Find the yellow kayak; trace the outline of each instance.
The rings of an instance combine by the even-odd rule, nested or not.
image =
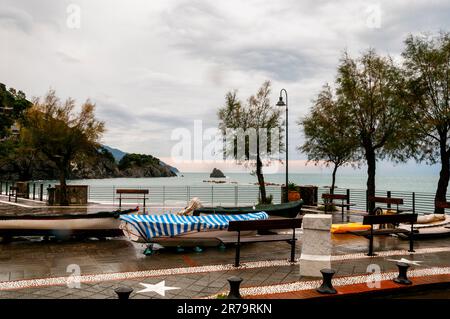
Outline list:
[[[366,230],[370,230],[371,226],[369,225],[364,225],[360,223],[349,223],[345,224],[332,224],[331,229],[331,233],[339,234],[340,233],[346,233],[350,231]]]

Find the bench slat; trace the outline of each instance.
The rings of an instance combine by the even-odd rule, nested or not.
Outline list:
[[[143,198],[148,199],[148,197],[144,197],[145,196],[141,197],[121,197],[122,200],[133,199],[145,199]]]
[[[380,203],[390,204],[403,205],[403,199],[401,198],[397,198],[379,197],[369,197],[369,201],[371,202]]]
[[[325,199],[334,199],[343,200],[347,200],[347,195],[341,194],[330,194],[324,193],[323,195],[322,193],[322,198]]]
[[[439,202],[439,201],[435,203],[435,207],[438,208],[450,208],[450,202]]]
[[[366,225],[382,224],[391,223],[415,223],[417,220],[417,214],[396,214],[394,215],[368,215],[364,216],[363,220],[363,224]]]
[[[228,231],[234,231],[257,230],[283,229],[300,228],[302,223],[302,218],[276,218],[272,219],[261,220],[239,221],[230,221],[228,228]]]
[[[384,235],[402,233],[409,233],[409,231],[405,229],[395,228],[397,229],[381,229],[373,230],[373,235]],[[366,231],[351,231],[350,233],[355,235],[362,236],[370,236],[371,233],[369,229],[369,231],[365,230]]]
[[[118,194],[149,194],[149,190],[147,189],[117,189],[116,192]]]
[[[285,241],[292,240],[292,235],[288,235],[280,234],[282,235],[275,234],[277,235],[265,235],[259,236],[241,237],[240,242],[243,243],[266,242]],[[238,242],[236,241],[238,240],[234,237],[220,237],[216,238],[218,239],[225,244],[229,244]]]

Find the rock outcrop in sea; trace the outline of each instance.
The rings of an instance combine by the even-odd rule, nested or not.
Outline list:
[[[216,168],[214,168],[210,175],[210,178],[224,178],[226,177],[221,170],[220,170]]]

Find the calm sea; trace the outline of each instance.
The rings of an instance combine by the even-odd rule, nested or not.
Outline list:
[[[210,180],[209,173],[182,173],[177,177],[155,178],[123,178],[101,179],[74,180],[68,183],[96,186],[177,186],[213,185],[203,181]],[[376,184],[378,190],[426,192],[434,193],[437,186],[438,176],[424,175],[409,175],[407,176],[376,176]],[[331,185],[331,178],[330,174],[310,173],[292,173],[288,175],[290,181],[302,185],[315,185],[321,187]],[[337,175],[336,186],[340,188],[365,189],[366,179],[366,174]],[[216,179],[223,180],[230,184],[249,185],[257,182],[257,178],[247,173],[228,173],[226,179]],[[285,179],[285,174],[269,174],[265,175],[265,182],[278,183],[284,183]]]

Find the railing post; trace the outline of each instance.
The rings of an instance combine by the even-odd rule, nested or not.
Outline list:
[[[36,194],[35,193],[36,189],[36,185],[37,184],[33,183],[33,200],[35,200],[35,196]]]
[[[412,195],[412,209],[414,215],[415,213],[415,192],[413,192]]]
[[[41,201],[43,201],[43,187],[44,189],[43,185],[44,186],[41,182],[40,186],[40,190],[39,199]]]
[[[366,190],[366,213],[367,211],[370,215],[369,208],[368,193],[368,190]]]
[[[186,205],[189,204],[189,201],[191,197],[191,188],[188,186],[190,185],[186,186]]]
[[[350,189],[346,189],[346,193],[347,201],[346,199],[347,204],[350,204]],[[350,208],[350,207],[351,206],[347,206],[346,208],[348,212]]]
[[[165,207],[165,186],[163,186],[163,207]]]
[[[3,183],[4,182],[0,181],[0,196],[3,192]]]
[[[391,191],[387,191],[387,198],[391,198]],[[391,209],[391,204],[389,203],[387,203],[387,209]]]
[[[5,183],[5,195],[9,195],[9,193],[8,184],[9,184],[7,180]]]

